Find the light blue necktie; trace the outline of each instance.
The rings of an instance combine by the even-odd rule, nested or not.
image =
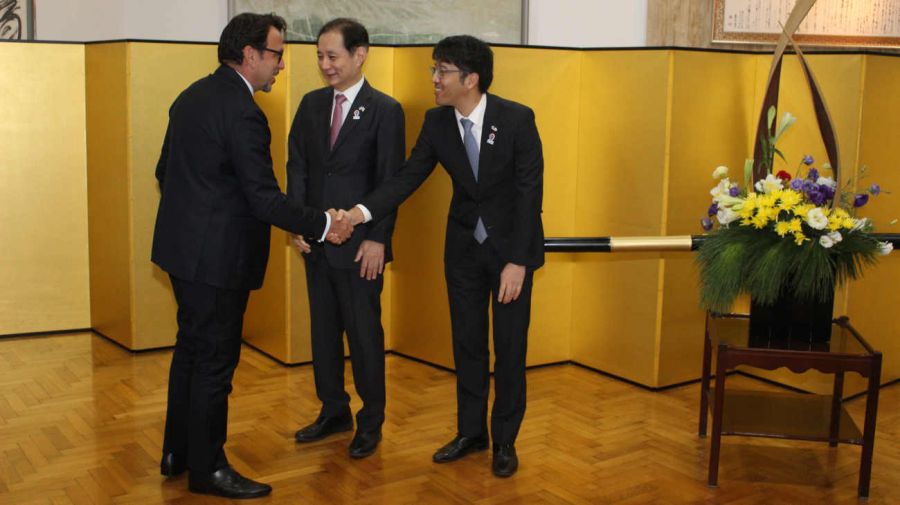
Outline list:
[[[473,122],[466,118],[461,118],[460,121],[464,129],[464,134],[463,138],[465,148],[476,182],[478,181],[479,169],[479,145],[472,132]],[[474,237],[479,244],[484,242],[487,237],[486,229],[481,218],[479,216],[474,233]]]

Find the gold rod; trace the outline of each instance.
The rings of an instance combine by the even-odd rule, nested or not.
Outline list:
[[[611,252],[639,251],[641,252],[654,251],[691,251],[692,243],[692,238],[688,235],[682,236],[654,236],[632,237],[610,237]]]

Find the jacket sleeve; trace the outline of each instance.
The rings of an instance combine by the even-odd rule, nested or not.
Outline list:
[[[248,107],[242,110],[236,121],[231,123],[228,133],[228,149],[237,176],[254,217],[288,231],[317,241],[325,233],[326,218],[324,212],[291,201],[282,193],[274,176],[270,151],[271,136],[265,116],[258,107]]]
[[[286,167],[287,179],[286,193],[290,200],[301,205],[305,205],[306,201],[307,184],[309,175],[308,168],[308,156],[305,143],[302,138],[301,117],[307,113],[307,101],[304,97],[293,120],[288,139],[288,158]]]
[[[161,193],[163,191],[169,154],[169,138],[171,126],[169,125],[166,130],[163,141],[160,157],[157,164],[155,172],[156,179],[158,180],[160,191]]]
[[[536,224],[541,220],[543,183],[543,160],[541,140],[536,127],[534,114],[531,109],[526,109],[526,115],[519,123],[514,142],[515,198],[515,218],[511,240],[511,253],[510,262],[519,265],[527,265],[527,253],[533,249],[532,245],[535,240],[542,241],[543,237],[534,237],[536,231],[542,228]]]
[[[394,213],[397,207],[421,185],[433,171],[437,163],[437,154],[428,132],[429,116],[426,115],[425,123],[422,128],[410,156],[396,175],[379,186],[359,203],[367,208],[372,215],[373,223],[376,227],[379,221]]]
[[[399,103],[391,101],[388,106],[383,120],[379,124],[376,136],[376,166],[375,183],[376,187],[383,184],[394,176],[403,163],[405,154],[405,119],[403,110]],[[389,242],[393,232],[396,220],[396,208],[390,213],[379,220],[368,231],[366,238],[383,244]]]

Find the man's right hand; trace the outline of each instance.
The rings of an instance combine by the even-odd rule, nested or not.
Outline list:
[[[326,236],[326,240],[335,245],[339,245],[349,239],[353,231],[353,225],[349,219],[339,219],[338,212],[334,209],[330,209],[326,212],[331,216],[331,225]]]
[[[338,220],[344,221],[345,220],[350,222],[354,226],[361,224],[365,221],[365,217],[362,211],[357,207],[355,206],[348,210],[342,210],[338,211]]]

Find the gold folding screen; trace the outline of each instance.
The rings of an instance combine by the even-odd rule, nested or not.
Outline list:
[[[545,153],[544,225],[547,236],[696,234],[708,202],[712,168],[726,163],[736,178],[752,146],[756,110],[770,63],[767,55],[681,50],[576,50],[497,47],[493,92],[530,105],[535,111]],[[85,306],[75,312],[86,322],[91,298],[90,325],[134,350],[170,345],[174,338],[174,304],[166,275],[148,262],[158,191],[153,175],[170,103],[183,88],[215,67],[215,45],[124,42],[81,46],[11,44],[0,46],[24,67],[32,46],[43,56],[61,59],[60,65],[87,68],[84,100],[57,105],[67,111],[86,110],[85,126],[74,132],[74,165],[54,167],[63,176],[88,179],[88,190],[74,186],[85,206],[90,202],[90,298],[86,285],[67,290],[68,297]],[[528,360],[530,365],[572,360],[655,388],[699,377],[703,315],[697,305],[696,278],[690,253],[624,253],[620,254],[548,254],[547,264],[536,276]],[[450,192],[450,180],[440,168],[400,209],[394,241],[395,255],[383,296],[388,346],[397,352],[452,367],[449,318],[442,267],[444,228]],[[893,90],[900,77],[900,59],[888,56],[839,54],[809,56],[837,124],[846,176],[862,162],[872,166],[872,178],[888,189],[900,188],[900,153],[889,135],[899,127],[900,99]],[[245,328],[248,342],[282,361],[293,363],[310,361],[307,300],[302,262],[282,232],[275,231],[265,287],[252,295]],[[884,381],[899,376],[900,331],[884,321],[900,271],[900,259],[891,256],[846,290],[836,304],[877,347],[885,351]],[[434,105],[428,72],[430,47],[373,47],[365,72],[373,85],[399,99],[406,113],[408,149],[413,145],[426,110]],[[302,94],[321,85],[312,45],[291,44],[286,55],[287,66],[271,94],[256,96],[271,122],[276,175],[284,185],[287,131]],[[782,146],[792,158],[808,154],[823,159],[812,110],[794,59],[786,59],[781,108],[801,118]],[[882,224],[897,216],[900,203],[895,195],[879,198],[865,211]],[[73,146],[30,144],[13,162],[19,174],[27,172],[25,159],[43,151],[60,152]],[[792,377],[776,372],[768,376],[815,390],[823,384],[817,376]],[[33,314],[31,329],[48,330],[73,327],[43,316]],[[36,257],[31,266],[49,283],[48,259]],[[68,249],[68,258],[86,275],[87,257]],[[8,304],[3,306],[2,333],[10,333]],[[87,176],[79,175],[78,155],[87,159]],[[53,301],[45,310],[63,312],[66,303]],[[59,92],[45,84],[37,89],[49,98]],[[26,296],[6,288],[6,298],[24,300]],[[40,217],[27,228],[38,229],[51,218]],[[86,149],[79,151],[77,139],[86,133]],[[84,228],[89,218],[68,215]],[[57,215],[68,209],[50,202]],[[25,177],[13,180],[24,190]],[[2,225],[15,223],[6,213]],[[69,227],[77,240],[78,225]]]

